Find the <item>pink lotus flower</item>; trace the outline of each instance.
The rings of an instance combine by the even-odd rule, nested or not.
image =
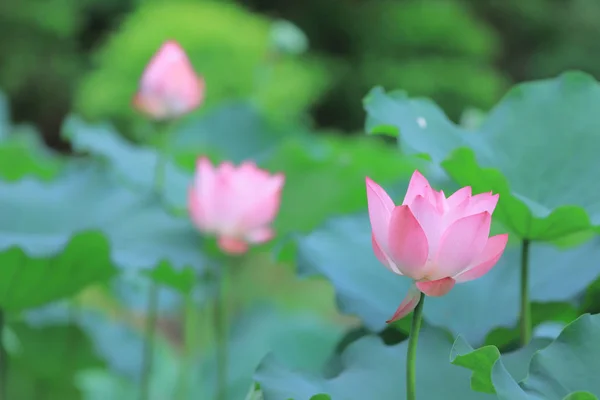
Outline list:
[[[275,235],[270,226],[277,214],[280,206],[281,193],[285,178],[281,173],[271,175],[266,171],[260,169],[252,162],[245,162],[236,168],[233,164],[226,162],[215,168],[207,158],[202,157],[198,160],[195,180],[189,192],[189,209],[191,218],[200,231],[218,236],[218,246],[224,251],[231,254],[238,254],[246,252],[249,244],[265,243]]]
[[[152,58],[143,73],[138,91],[134,97],[133,104],[135,108],[156,120],[175,118],[185,114],[200,106],[204,97],[205,84],[203,78],[196,74],[186,54],[176,41],[166,41]]]
[[[507,244],[508,233],[489,237],[492,214],[497,204],[499,195],[494,195],[490,192],[472,196],[471,187],[463,187],[447,198],[442,191],[435,191],[424,176],[416,170],[411,179],[402,205],[396,206],[386,192],[377,184],[367,177],[366,182],[369,216],[372,229],[372,243],[375,255],[386,267],[396,274],[408,276],[415,281],[409,292],[388,323],[400,319],[412,311],[419,302],[421,292],[429,296],[443,296],[453,288],[456,282],[464,282],[476,279],[487,273],[499,260]]]

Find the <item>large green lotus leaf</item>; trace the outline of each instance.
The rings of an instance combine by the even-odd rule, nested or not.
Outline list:
[[[6,311],[15,311],[37,306],[58,299],[72,295],[91,284],[109,280],[116,272],[110,260],[109,244],[103,235],[97,232],[82,232],[61,238],[47,237],[33,229],[28,234],[10,225],[13,229],[7,230],[5,225],[0,233],[0,299],[0,308]],[[11,211],[1,211],[3,217]],[[13,216],[19,212],[13,207]],[[6,205],[3,198],[0,203]]]
[[[68,289],[70,295],[75,281],[90,283],[113,273],[112,265],[130,270],[154,268],[166,260],[177,270],[190,265],[197,270],[204,269],[205,259],[200,250],[202,242],[187,218],[176,218],[166,212],[155,197],[136,194],[117,182],[99,166],[75,163],[69,167],[57,182],[47,183],[31,180],[0,184],[0,218],[3,222],[0,232],[0,257],[2,261],[0,293],[8,293],[0,301],[1,307],[18,308],[29,306],[41,293],[51,292],[57,295]]]
[[[20,322],[9,326],[18,339],[16,352],[10,355],[9,363],[8,388],[8,398],[21,399],[30,399],[59,398],[63,400],[81,399],[81,395],[74,385],[73,379],[79,370],[103,367],[104,363],[97,356],[91,344],[89,339],[79,327],[70,324],[62,325],[48,325],[44,327],[36,327]]]
[[[278,400],[283,399],[306,400],[318,394],[327,394],[332,399],[356,400],[373,399],[383,400],[403,398],[405,391],[405,371],[407,340],[395,346],[386,346],[378,336],[366,336],[350,344],[341,355],[342,370],[335,376],[323,376],[289,367],[272,355],[265,357],[258,368],[254,378],[260,385],[265,400]],[[469,373],[453,366],[447,361],[453,343],[444,331],[425,325],[419,337],[417,353],[417,397],[425,399],[443,399],[449,397],[464,400],[494,398],[490,395],[471,391],[469,383]]]
[[[34,176],[41,180],[48,181],[54,179],[60,171],[64,163],[63,159],[46,148],[40,137],[32,128],[25,126],[21,126],[13,129],[13,134],[0,138],[0,179],[7,181],[15,181],[27,176]]]
[[[233,322],[230,332],[228,373],[229,379],[228,400],[238,400],[243,398],[251,384],[254,371],[264,356],[272,351],[288,365],[316,372],[333,352],[336,344],[343,334],[343,327],[333,322],[309,313],[292,313],[271,307],[259,307],[249,311]],[[85,398],[94,398],[91,394],[100,381],[107,384],[106,393],[118,393],[110,400],[131,400],[125,395],[137,392],[135,384],[140,372],[143,335],[125,325],[94,313],[82,313],[78,321],[90,338],[96,350],[106,361],[113,373],[110,377],[97,371],[81,377],[80,388],[89,395]],[[213,398],[215,377],[214,347],[204,349],[203,353],[194,357],[196,361],[189,369],[189,385],[184,387],[184,397],[176,397],[175,393],[178,389],[182,364],[181,352],[158,335],[157,339],[152,384],[153,400],[179,398],[188,400]],[[67,311],[61,306],[52,306],[28,313],[29,318],[36,321],[39,326],[45,326],[53,321],[65,321]],[[468,370],[465,376],[468,383]]]
[[[193,166],[198,155],[211,155],[220,159],[227,159],[237,163],[246,159],[263,159],[270,154],[281,140],[292,135],[296,136],[301,133],[301,129],[285,129],[273,126],[253,103],[239,101],[227,103],[214,109],[210,112],[187,121],[174,132],[171,147],[173,152],[186,160],[188,165],[190,159]]]
[[[597,378],[597,361],[600,356],[600,343],[597,338],[600,334],[600,315],[585,314],[565,327],[556,339],[545,348],[535,353],[531,359],[526,377],[522,374],[522,378],[507,373],[507,366],[511,362],[494,350],[493,345],[474,350],[459,336],[453,349],[453,355],[462,359],[461,365],[472,370],[474,381],[484,382],[487,389],[495,391],[500,400],[531,400],[536,399],[553,400],[576,399],[594,399],[593,394],[600,394],[600,383]]]
[[[341,138],[333,136],[309,137],[286,140],[264,165],[271,170],[284,172],[286,177],[280,213],[275,223],[278,232],[288,233],[301,231],[305,232],[313,229],[333,214],[343,214],[357,211],[365,207],[365,195],[364,180],[366,175],[378,181],[393,182],[407,179],[417,167],[424,167],[422,160],[397,156],[397,151],[381,142],[362,137],[354,138]]]
[[[339,306],[344,313],[358,315],[371,330],[380,331],[385,327],[385,322],[392,314],[405,295],[411,283],[410,279],[395,275],[379,263],[375,257],[371,245],[371,230],[367,214],[360,214],[331,219],[324,226],[297,240],[298,250],[298,264],[301,275],[323,274],[335,287]],[[481,343],[491,329],[502,326],[511,327],[517,322],[519,305],[520,250],[512,247],[507,249],[497,265],[485,276],[477,280],[459,284],[446,296],[428,299],[424,312],[427,320],[433,324],[448,328],[454,333],[465,334],[468,340],[475,343]],[[566,301],[583,291],[600,273],[594,261],[600,257],[600,239],[596,238],[576,248],[562,251],[549,245],[533,244],[530,251],[530,288],[531,300],[539,303]]]
[[[521,237],[536,240],[554,240],[566,235],[600,225],[600,202],[595,189],[596,171],[600,166],[597,155],[600,150],[600,116],[597,112],[597,106],[600,102],[600,84],[591,76],[578,72],[567,72],[556,78],[517,85],[493,108],[477,131],[468,131],[453,124],[436,105],[427,100],[411,99],[401,93],[386,94],[381,88],[374,88],[364,101],[369,115],[368,128],[371,132],[398,133],[400,146],[407,152],[428,153],[436,164],[441,162],[452,178],[462,185],[472,185],[476,191],[493,191],[501,194],[496,215]]]
[[[76,150],[90,153],[105,160],[119,177],[126,183],[131,184],[136,190],[151,191],[155,184],[155,175],[157,164],[159,160],[159,153],[156,149],[146,146],[136,146],[119,135],[109,123],[88,124],[78,117],[72,116],[65,121],[63,128],[63,135],[70,140]],[[187,199],[187,187],[191,178],[190,174],[184,172],[175,165],[171,158],[166,161],[164,189],[161,194],[170,206],[177,207],[185,207]]]
[[[309,313],[284,311],[271,307],[261,307],[250,311],[235,323],[232,331],[229,368],[231,391],[228,398],[232,400],[244,398],[252,381],[252,375],[262,359],[267,353],[272,352],[292,367],[317,373],[333,352],[336,344],[343,335],[343,327],[333,322]],[[198,390],[195,398],[210,398],[214,397],[215,368],[214,359],[211,358],[201,366],[201,370],[194,376],[206,376],[206,381],[202,390],[203,396],[198,396]]]
[[[455,365],[461,366],[472,370],[473,374],[471,378],[471,386],[474,390],[485,393],[495,393],[495,389],[491,376],[491,366],[496,360],[500,358],[500,352],[496,346],[490,345],[481,348],[476,351],[468,344],[462,336],[458,336],[452,347],[450,358],[451,362]],[[535,352],[544,348],[550,344],[551,340],[546,338],[540,339],[535,338],[525,347],[514,352],[502,355],[503,363],[509,366],[515,380],[520,381],[526,378],[528,371],[529,363]]]
[[[139,379],[141,368],[143,349],[143,333],[136,330],[129,324],[118,318],[112,318],[98,311],[81,307],[76,314],[76,318],[73,318],[72,306],[65,302],[57,302],[28,311],[24,316],[28,324],[39,329],[59,325],[74,323],[86,333],[96,352],[111,370],[130,379],[135,380]]]
[[[96,368],[92,366],[82,371],[80,370],[74,378],[74,386],[82,393],[77,399],[94,400],[108,399],[123,400],[139,397],[139,376],[141,368],[143,349],[143,334],[119,318],[112,318],[99,311],[84,308],[80,308],[73,314],[73,306],[63,302],[57,302],[29,311],[25,315],[27,323],[39,329],[75,323],[87,335],[94,351],[108,368]],[[156,357],[154,366],[163,361],[160,357],[164,351],[164,341],[158,340],[156,346],[155,353]]]

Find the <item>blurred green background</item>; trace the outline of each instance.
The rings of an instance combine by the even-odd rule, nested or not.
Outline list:
[[[360,100],[373,85],[406,89],[410,94],[432,97],[456,121],[466,108],[489,109],[512,83],[554,75],[566,69],[582,69],[597,76],[600,72],[598,44],[600,3],[594,0],[489,0],[307,0],[303,1],[257,0],[235,1],[167,0],[23,0],[16,2],[3,2],[0,6],[0,33],[4,39],[0,44],[0,87],[9,95],[15,121],[35,122],[49,143],[60,147],[59,128],[66,114],[72,109],[89,119],[108,119],[128,128],[131,135],[143,128],[130,107],[130,98],[145,63],[166,37],[178,40],[188,52],[197,70],[205,76],[208,84],[205,112],[231,98],[252,98],[274,121],[309,116],[316,126],[342,130],[350,133],[360,131],[365,120]],[[305,33],[306,41],[291,27],[279,20],[289,20]]]
[[[331,352],[364,333],[356,318],[339,315],[331,284],[321,279],[298,280],[292,254],[282,239],[299,232],[307,233],[332,216],[365,211],[364,175],[389,185],[407,178],[419,161],[400,156],[395,146],[385,146],[380,137],[363,137],[365,114],[361,100],[373,86],[405,90],[412,96],[431,97],[455,121],[471,127],[480,112],[489,110],[514,83],[553,76],[567,69],[581,69],[600,78],[600,3],[596,0],[236,0],[24,0],[0,2],[0,89],[8,98],[10,116],[0,115],[0,133],[32,130],[19,123],[33,123],[47,144],[63,153],[86,152],[108,161],[124,181],[142,187],[151,181],[147,149],[128,145],[153,141],[150,123],[131,108],[131,99],[147,61],[166,39],[176,39],[208,84],[204,106],[179,122],[170,149],[174,163],[167,198],[170,207],[185,217],[185,189],[199,153],[207,153],[214,159],[256,159],[262,167],[287,174],[281,212],[275,224],[280,237],[264,251],[252,252],[234,279],[236,286],[230,305],[235,323],[231,340],[238,359],[231,371],[232,400],[247,392],[255,366],[268,351],[274,351],[298,368],[319,370]],[[132,399],[140,366],[141,338],[147,282],[128,270],[112,284],[93,286],[75,300],[86,306],[75,325],[65,304],[31,313],[23,320],[15,318],[9,331],[20,338],[22,351],[12,353],[11,389],[20,400],[65,399]],[[170,399],[183,350],[182,298],[174,291],[164,294],[159,327],[158,365],[153,382],[154,399]],[[23,136],[26,141],[3,142],[0,169],[3,180],[14,181],[30,174],[47,181],[58,176],[64,160],[44,152],[31,154],[32,136]],[[211,393],[210,336],[203,327],[196,337],[201,358],[194,374],[208,377],[202,393]],[[69,361],[67,345],[75,337],[80,358]],[[55,360],[65,358],[72,364],[58,372]],[[399,341],[396,332],[389,341]]]

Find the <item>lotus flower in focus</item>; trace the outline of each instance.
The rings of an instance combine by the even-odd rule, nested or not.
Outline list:
[[[134,107],[143,113],[156,120],[161,120],[175,118],[185,114],[199,107],[203,100],[205,87],[204,80],[196,74],[186,54],[176,41],[166,41],[150,61],[143,73],[138,90],[133,100]]]
[[[225,252],[232,254],[240,254],[246,252],[250,244],[262,243],[270,240],[274,235],[271,225],[279,210],[282,190],[285,178],[281,173],[272,175],[268,172],[259,168],[253,162],[245,162],[237,167],[226,161],[215,168],[207,158],[203,157],[198,160],[195,178],[192,186],[189,191],[189,210],[192,220],[201,232],[218,236],[218,246]]]
[[[508,234],[503,234],[490,237],[491,216],[497,204],[499,195],[494,195],[490,192],[472,196],[471,187],[463,187],[447,198],[442,191],[438,192],[432,189],[426,178],[416,170],[411,179],[402,205],[397,206],[383,189],[370,179],[366,178],[369,217],[372,229],[372,243],[375,255],[392,272],[412,278],[414,283],[409,292],[388,323],[400,319],[412,311],[419,302],[421,292],[429,296],[442,296],[448,293],[455,284],[476,279],[487,273],[499,260],[507,244]]]

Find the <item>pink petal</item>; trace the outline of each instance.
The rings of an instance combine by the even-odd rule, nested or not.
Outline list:
[[[443,231],[442,227],[443,215],[439,209],[426,200],[424,197],[419,195],[414,200],[409,207],[412,213],[419,223],[424,232],[427,239],[429,258],[433,258],[437,251],[440,237]]]
[[[185,52],[176,41],[166,41],[149,62],[142,76],[138,92],[134,98],[134,106],[151,117],[156,119],[173,118],[189,112],[200,105],[204,96],[204,80],[197,76]]]
[[[443,296],[447,294],[454,286],[456,282],[453,278],[448,277],[442,279],[431,281],[420,281],[416,282],[416,287],[422,292],[428,296],[437,297]]]
[[[403,205],[395,208],[392,213],[389,228],[389,255],[391,259],[402,273],[416,280],[421,279],[423,275],[423,269],[428,257],[428,244],[426,235],[421,226],[407,205]]]
[[[208,233],[210,230],[210,224],[207,218],[206,213],[202,204],[198,196],[197,189],[193,187],[191,187],[188,192],[188,210],[192,221],[197,227],[200,231]]]
[[[240,164],[238,169],[238,173],[246,177],[250,180],[256,182],[261,182],[268,181],[270,177],[270,173],[269,172],[258,167],[254,161],[245,161]]]
[[[409,205],[413,202],[416,197],[420,195],[433,204],[435,204],[435,199],[433,191],[427,179],[417,170],[415,170],[410,180],[405,197],[401,205]]]
[[[215,187],[216,179],[215,172],[208,158],[201,156],[198,160],[193,184],[188,193],[188,208],[193,221],[199,229],[205,232],[210,232],[214,226],[215,196]]]
[[[459,203],[448,209],[448,210],[443,217],[442,232],[445,232],[448,227],[458,220],[467,216],[472,215],[472,213],[469,213],[468,210],[471,198],[464,198],[462,202]]]
[[[274,230],[269,227],[263,227],[261,228],[257,228],[247,233],[245,237],[249,243],[257,244],[260,243],[264,243],[271,240],[274,236]]]
[[[212,200],[212,205],[211,218],[214,222],[216,227],[221,233],[225,233],[235,230],[236,221],[239,219],[237,203],[242,200],[236,195],[235,178],[235,167],[229,162],[224,162],[214,169],[215,179],[211,189],[210,196]]]
[[[388,243],[388,235],[390,219],[395,206],[392,200],[383,188],[366,176],[366,186],[368,205],[369,218],[371,223],[372,231],[376,238],[377,242],[383,251],[387,253]]]
[[[377,242],[375,237],[372,232],[372,245],[374,253],[378,260],[386,267],[391,271],[399,275],[402,275],[402,273],[381,249],[381,248]]]
[[[234,164],[232,162],[228,161],[223,161],[217,168],[217,173],[221,176],[227,179],[227,180],[236,173],[236,168]]]
[[[448,227],[441,237],[439,249],[434,264],[438,267],[432,271],[428,271],[428,279],[433,280],[454,276],[459,272],[468,267],[483,250],[487,242],[490,230],[491,220],[491,215],[487,212],[483,212],[478,214],[465,217],[458,220]]]
[[[492,214],[495,209],[499,199],[499,195],[497,194],[493,195],[490,191],[489,193],[484,193],[473,196],[470,201],[467,212],[471,215],[480,213],[485,211]]]
[[[461,188],[454,193],[447,199],[448,205],[450,209],[455,207],[462,203],[464,200],[471,197],[472,190],[473,189],[469,186]]]
[[[240,213],[239,229],[244,230],[252,230],[272,223],[279,211],[281,202],[282,190],[285,180],[285,176],[281,173],[270,176],[267,171],[256,168],[251,172],[247,173],[246,179],[253,182],[252,186],[248,187],[245,193],[238,194],[242,203]],[[244,178],[240,175],[239,179]]]
[[[235,238],[224,236],[220,236],[218,239],[218,246],[225,252],[229,254],[242,254],[247,252],[249,246],[245,241]]]
[[[508,234],[501,234],[489,238],[482,253],[478,256],[473,265],[474,266],[458,274],[454,279],[458,282],[464,282],[476,279],[481,277],[491,270],[491,269],[498,261],[504,252],[508,239]]]
[[[244,162],[238,167],[227,160],[214,169],[207,158],[201,158],[198,162],[196,184],[202,199],[202,212],[213,232],[228,238],[241,238],[252,243],[260,243],[272,238],[273,233],[269,226],[279,211],[281,198],[281,190],[286,178],[281,174],[276,174],[272,176],[266,171],[259,168],[252,162]]]
[[[215,183],[216,176],[216,172],[208,158],[203,156],[198,159],[196,166],[196,184],[202,193],[211,193],[214,187]]]
[[[443,214],[444,213],[448,211],[449,207],[444,193],[442,189],[438,192],[433,190],[434,195],[436,202],[436,207],[439,212]]]
[[[420,301],[421,293],[413,284],[409,289],[407,294],[393,315],[386,323],[390,323],[399,320],[413,311]]]

